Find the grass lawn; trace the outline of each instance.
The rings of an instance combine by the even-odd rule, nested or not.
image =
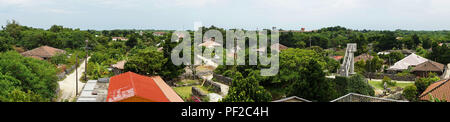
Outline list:
[[[199,80],[192,80],[187,79],[180,81],[177,82],[175,83],[181,85],[186,84],[192,84],[200,82]]]
[[[369,81],[369,84],[375,88],[376,89],[384,89],[383,86],[382,82],[380,81]],[[402,82],[398,82],[397,81],[396,86],[392,86],[388,88],[392,88],[391,89],[393,88],[398,87],[404,88],[411,85],[414,85],[414,82],[410,82],[406,83]]]
[[[191,97],[192,91],[192,86],[187,86],[183,87],[173,87],[173,89],[181,98],[185,100]],[[201,87],[200,85],[194,85],[199,88],[203,91],[203,92],[207,94],[210,93],[210,89],[209,91],[210,88],[206,86]]]

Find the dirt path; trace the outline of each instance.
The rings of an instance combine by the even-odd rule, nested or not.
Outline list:
[[[74,72],[66,76],[67,77],[63,80],[58,82],[59,83],[60,91],[58,101],[67,100],[72,101],[76,96],[76,73],[77,72],[73,71]],[[85,63],[84,60],[76,70],[78,70],[78,79],[81,78],[81,77],[85,70]],[[78,80],[78,93],[81,93],[81,91],[83,87],[85,84]],[[89,59],[91,57],[88,57],[88,61]]]
[[[416,81],[402,81],[392,80],[395,81],[398,83],[413,83]],[[372,79],[372,81],[377,81],[381,82],[383,80],[381,79]]]

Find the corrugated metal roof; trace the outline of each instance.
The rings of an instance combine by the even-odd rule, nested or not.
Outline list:
[[[77,100],[77,102],[97,102],[97,95],[94,95],[92,94],[94,90],[97,83],[97,80],[89,80],[85,85],[80,95]]]

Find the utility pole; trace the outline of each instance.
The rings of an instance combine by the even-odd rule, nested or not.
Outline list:
[[[310,41],[309,47],[311,47],[311,36],[309,36],[309,43]]]
[[[373,59],[374,58],[370,59],[370,58],[372,50],[372,44],[369,44],[369,51],[368,55],[369,59],[367,60],[371,60],[368,62],[370,62],[369,67],[369,80],[371,80],[372,73],[371,69],[371,65],[374,64]]]
[[[76,76],[75,83],[76,81],[76,97],[78,94],[78,69],[77,71],[78,65],[78,56],[76,53],[76,62],[75,66]]]
[[[85,65],[85,70],[84,75],[85,77],[84,78],[87,82],[87,67],[88,53],[88,40],[85,40],[86,44],[85,49],[86,54]]]

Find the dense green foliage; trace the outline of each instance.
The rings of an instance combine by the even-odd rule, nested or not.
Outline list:
[[[125,65],[125,71],[130,71],[141,74],[146,75],[160,75],[161,73],[164,69],[163,65],[167,62],[167,58],[165,58],[163,53],[158,51],[157,49],[152,47],[152,48],[141,49],[137,49],[133,54],[129,56],[129,59]]]
[[[412,86],[407,86],[404,90],[402,95],[408,100],[411,101],[417,101],[417,94],[418,96],[417,87],[414,85],[410,85]]]
[[[428,76],[430,77],[422,78],[420,78],[416,80],[415,85],[417,88],[417,92],[420,93],[424,92],[428,86],[435,82],[440,80],[440,78],[436,76],[432,75]]]
[[[258,74],[254,72],[248,77],[244,78],[239,72],[235,72],[234,75],[235,76],[233,80],[232,86],[230,87],[228,95],[224,98],[223,97],[222,102],[267,102],[271,101],[272,97],[270,93],[265,90],[264,87],[260,86],[257,79],[256,78]]]
[[[346,77],[336,76],[336,77],[333,82],[337,83],[336,84],[335,88],[338,92],[340,97],[341,96],[346,95],[346,94],[351,93],[356,93],[366,95],[373,96],[375,93],[373,89],[367,82],[364,76],[357,74],[358,75],[354,75],[348,78]]]
[[[373,89],[368,83],[364,76],[357,74],[358,75],[351,76],[348,81],[347,86],[347,93],[356,93],[365,95],[374,96],[375,94],[374,90]]]
[[[4,88],[9,91],[7,92],[11,94],[11,90],[18,89],[15,93],[20,94],[33,94],[35,93],[41,96],[43,101],[50,101],[55,95],[55,91],[58,85],[56,81],[57,80],[56,73],[57,71],[55,66],[45,61],[41,61],[36,59],[24,57],[19,54],[20,53],[14,52],[6,52],[4,53],[0,53],[0,74],[3,74],[2,81],[2,87],[6,87]],[[8,99],[4,101],[16,101],[13,99]],[[4,94],[1,95],[5,97]]]
[[[392,81],[392,79],[386,76],[384,76],[382,80],[382,85],[384,85],[386,83],[387,86],[396,86],[396,81]]]

